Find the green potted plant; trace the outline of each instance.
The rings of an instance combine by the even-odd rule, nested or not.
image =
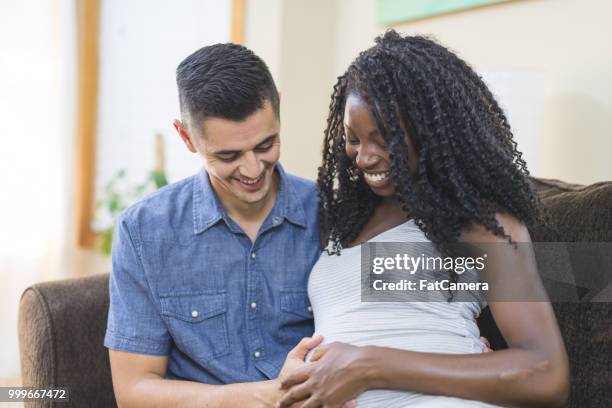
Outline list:
[[[96,201],[96,219],[102,219],[107,220],[106,225],[99,230],[99,239],[98,246],[101,252],[106,256],[110,255],[112,246],[112,242],[115,225],[118,217],[129,205],[141,199],[148,194],[168,184],[165,171],[163,137],[159,132],[156,136],[156,159],[155,168],[149,173],[143,182],[135,186],[126,185],[126,173],[125,169],[121,169],[105,184],[103,195]]]

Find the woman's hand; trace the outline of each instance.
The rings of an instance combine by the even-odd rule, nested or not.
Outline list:
[[[356,406],[354,398],[366,390],[368,385],[368,378],[372,362],[367,353],[368,348],[354,346],[344,343],[336,342],[318,348],[312,356],[310,363],[297,369],[282,381],[282,388],[288,390],[279,403],[278,407],[287,408],[298,402],[301,408],[335,408]]]

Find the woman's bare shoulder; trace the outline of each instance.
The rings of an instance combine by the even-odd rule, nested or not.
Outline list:
[[[511,236],[514,242],[532,242],[527,228],[524,223],[515,217],[507,213],[498,212],[496,215],[496,219],[499,224],[507,235]],[[507,238],[496,235],[480,223],[472,222],[462,228],[460,240],[463,242],[477,242],[481,243],[496,242],[507,242]]]

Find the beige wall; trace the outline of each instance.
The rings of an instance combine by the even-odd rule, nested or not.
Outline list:
[[[320,148],[326,121],[328,101],[331,92],[335,58],[334,38],[335,34],[335,2],[327,0],[294,1],[280,0],[247,0],[246,45],[252,49],[267,62],[274,77],[281,95],[282,148],[281,153],[281,161],[288,171],[312,179],[316,178],[317,168],[320,164]]]
[[[607,20],[612,13],[612,3],[606,0],[519,0],[497,5],[401,24],[395,28],[406,34],[430,34],[454,50],[477,70],[524,70],[541,73],[544,79],[544,106],[541,131],[541,158],[536,175],[583,183],[612,179],[612,53],[607,39],[612,38],[612,27]],[[276,1],[281,10],[278,14],[281,40],[274,52],[261,56],[276,61],[279,84],[283,94],[283,161],[289,170],[312,178],[319,163],[319,152],[333,78],[344,70],[357,53],[373,44],[373,38],[385,29],[374,22],[375,0],[342,0],[305,2],[289,0]],[[259,30],[247,30],[247,45],[256,43],[264,34]],[[252,27],[262,24],[264,19],[251,20]]]
[[[281,28],[282,16],[282,0],[247,0],[245,3],[246,7],[245,22],[245,45],[251,49],[266,62],[277,84],[280,78],[280,50],[282,34]]]

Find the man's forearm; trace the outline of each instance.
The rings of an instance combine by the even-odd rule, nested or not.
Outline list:
[[[118,395],[118,403],[120,408],[132,408],[145,407],[150,408],[159,407],[178,406],[188,408],[196,408],[208,407],[212,408],[231,407],[273,407],[280,397],[280,386],[276,380],[247,383],[241,383],[222,385],[211,385],[191,381],[171,380],[152,376],[135,382],[129,389],[127,395]]]

